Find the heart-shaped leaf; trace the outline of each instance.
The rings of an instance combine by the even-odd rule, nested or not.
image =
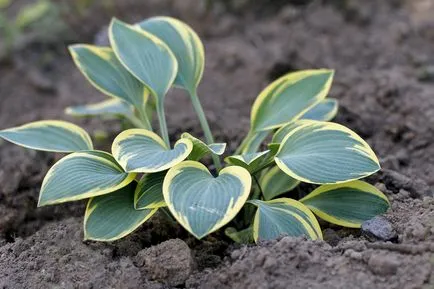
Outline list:
[[[166,206],[164,199],[162,190],[164,178],[166,174],[166,170],[162,172],[148,174],[144,174],[140,180],[135,191],[134,198],[134,205],[135,209],[139,210],[144,209],[150,209],[162,207]]]
[[[332,98],[328,98],[323,100],[317,104],[313,107],[309,109],[306,113],[301,116],[301,119],[308,119],[322,121],[329,121],[333,119],[336,115],[338,110],[338,101]]]
[[[275,157],[276,164],[288,175],[303,182],[321,184],[327,184],[340,183],[365,177],[379,170],[380,166],[377,158],[375,154],[366,142],[355,133],[349,129],[341,125],[335,123],[306,120],[301,120],[302,124],[287,134],[283,140]]]
[[[175,57],[167,45],[157,37],[137,27],[129,25],[114,18],[110,24],[109,33],[110,43],[120,62],[138,79],[149,89],[156,99],[156,102],[162,103],[167,92],[172,85],[177,74],[178,65]]]
[[[119,61],[111,48],[88,45],[77,44],[69,47],[70,52],[78,68],[89,81],[93,85],[102,92],[107,95],[123,100],[141,110],[147,101],[149,94],[142,83],[133,76]]]
[[[133,110],[132,106],[123,101],[119,99],[109,99],[101,102],[86,105],[82,105],[70,107],[66,107],[65,112],[66,114],[78,117],[96,116],[100,116],[111,115],[129,117],[133,116]]]
[[[71,152],[85,150],[93,150],[93,145],[88,133],[78,126],[69,122],[52,120],[46,120],[33,122],[20,126],[3,130],[0,131],[0,137],[11,142],[24,147],[37,150],[55,152]]]
[[[265,88],[254,102],[251,114],[251,130],[255,132],[269,130],[277,128],[300,117],[308,110],[326,97],[330,89],[334,73],[332,70],[321,69],[317,70],[307,70],[298,72],[290,73],[278,79]]]
[[[181,139],[177,141],[173,149],[168,148],[163,140],[156,134],[150,131],[143,129],[129,129],[119,134],[112,143],[112,152],[114,157],[124,169],[125,171],[130,172],[152,173],[166,170],[186,159],[191,152],[194,144],[188,139]]]
[[[305,236],[313,240],[322,239],[322,234],[321,229],[317,220],[311,211],[303,204],[295,200],[287,198],[281,198],[269,201],[252,200],[248,201],[258,207],[255,215],[253,227],[253,235],[255,242],[275,239],[284,235],[296,237],[301,236]]]
[[[274,166],[262,175],[259,181],[263,195],[265,200],[270,200],[282,194],[290,191],[299,185],[300,181],[293,178],[284,173],[278,166]]]
[[[205,59],[204,58],[204,48],[202,42],[192,28],[186,24],[176,19],[169,17],[152,17],[138,24],[140,28],[156,36],[168,45],[168,46],[174,54],[178,63],[178,72],[174,84],[183,88],[191,92],[195,91],[202,77]]]
[[[362,223],[378,215],[384,214],[390,206],[386,196],[375,187],[363,181],[353,181],[335,185],[322,185],[299,201],[307,206],[320,218],[331,223],[347,227],[360,228]]]
[[[221,170],[217,178],[213,177],[206,167],[201,163],[193,161],[185,161],[171,168],[166,175],[163,185],[163,192],[164,198],[168,207],[175,218],[183,227],[197,238],[200,239],[222,227],[232,220],[241,209],[249,196],[251,185],[251,177],[248,171],[241,167],[233,166],[227,167]]]
[[[134,181],[129,185],[109,194],[92,198],[88,202],[84,219],[84,240],[107,241],[113,241],[126,236],[135,230],[155,213],[158,209],[135,210],[133,201],[135,188],[137,183]]]
[[[48,205],[84,199],[113,192],[125,186],[135,179],[135,174],[128,174],[121,168],[110,154],[100,151],[86,151],[82,152],[75,152],[63,158],[54,165],[47,173],[43,181],[40,192],[38,206]]]
[[[195,160],[195,161],[199,160],[208,154],[222,155],[224,152],[226,148],[226,143],[215,143],[207,145],[204,142],[188,133],[182,133],[181,138],[189,139],[193,144],[193,149],[188,157],[189,160]]]

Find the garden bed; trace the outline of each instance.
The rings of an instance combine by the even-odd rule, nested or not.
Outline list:
[[[61,156],[26,150],[4,142],[0,146],[0,288],[266,288],[433,288],[434,282],[434,137],[434,5],[429,1],[403,1],[332,1],[316,1],[302,5],[298,0],[286,5],[262,6],[261,1],[231,12],[215,7],[206,13],[193,0],[171,5],[169,0],[151,4],[134,5],[134,1],[119,1],[118,17],[131,22],[153,15],[168,14],[179,17],[192,25],[203,38],[206,50],[206,69],[199,93],[217,141],[228,142],[230,152],[247,132],[251,103],[266,84],[289,71],[311,68],[334,68],[336,73],[331,96],[340,100],[340,110],[335,121],[346,125],[365,138],[380,158],[384,170],[367,180],[388,195],[392,205],[386,217],[399,236],[392,242],[384,242],[367,237],[359,231],[324,225],[325,241],[314,241],[285,237],[279,240],[250,246],[235,245],[218,232],[199,242],[180,227],[176,227],[157,214],[132,235],[113,243],[83,242],[82,227],[84,202],[69,203],[61,206],[36,207],[39,188],[46,171]],[[40,119],[64,119],[76,122],[91,132],[106,130],[110,139],[121,129],[116,121],[69,119],[63,114],[64,107],[103,99],[84,79],[72,62],[62,42],[35,41],[18,51],[0,64],[0,129]],[[199,136],[201,131],[188,98],[183,92],[176,90],[167,95],[166,104],[170,133],[174,140],[183,130]],[[76,41],[89,43],[108,21],[109,16],[92,17],[96,8],[83,15],[82,23],[89,23],[85,30],[70,19]],[[108,139],[97,144],[100,149],[109,149]]]

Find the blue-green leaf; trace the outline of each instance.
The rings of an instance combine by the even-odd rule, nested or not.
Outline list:
[[[284,173],[279,167],[275,166],[268,170],[260,177],[259,182],[265,200],[270,200],[282,194],[290,191],[299,185],[300,181],[293,178]]]
[[[119,61],[111,48],[93,46],[89,45],[76,44],[69,47],[70,52],[73,58],[75,63],[79,69],[92,85],[106,95],[120,99],[136,107],[137,109],[142,110],[148,100],[149,94],[144,85],[131,74]]]
[[[199,160],[208,154],[222,155],[224,152],[226,147],[226,143],[215,143],[207,145],[204,142],[188,133],[182,133],[181,138],[189,139],[193,144],[193,148],[189,156],[188,157],[189,160],[195,160],[195,161]]]
[[[134,205],[135,209],[139,210],[144,209],[150,209],[162,207],[166,206],[163,195],[162,191],[163,183],[164,178],[166,174],[166,171],[161,172],[148,174],[144,174],[140,180],[135,191],[134,198]]]
[[[174,82],[178,69],[178,65],[175,57],[171,51],[165,43],[155,36],[137,27],[129,25],[114,18],[110,24],[109,35],[111,45],[118,58],[125,67],[151,91],[152,95],[156,98],[156,102],[162,103],[167,92]]]
[[[320,218],[331,223],[347,227],[360,228],[363,222],[369,220],[378,215],[384,214],[390,206],[386,196],[375,187],[363,181],[353,181],[335,185],[323,185],[317,188],[299,201],[307,206]]]
[[[196,89],[202,77],[205,62],[204,55],[204,48],[202,42],[192,28],[186,24],[176,19],[169,17],[152,17],[138,24],[140,28],[156,36],[168,45],[170,49],[174,54],[178,63],[178,72],[174,84],[192,92]]]
[[[221,170],[219,175],[216,179],[203,164],[193,161],[185,161],[175,166],[168,171],[163,184],[163,192],[164,198],[169,209],[178,222],[189,232],[199,239],[217,230],[232,220],[241,209],[249,196],[251,185],[251,177],[248,171],[243,168],[235,166],[227,167]]]
[[[338,102],[336,99],[330,98],[326,98],[313,107],[309,109],[306,113],[301,116],[301,119],[308,119],[322,121],[329,121],[333,119],[336,115],[338,110]]]
[[[119,99],[109,99],[104,101],[92,104],[75,106],[66,108],[65,111],[66,114],[78,117],[109,115],[122,116],[129,117],[133,116],[133,109],[130,105],[123,101]]]
[[[375,154],[366,142],[355,133],[349,129],[336,123],[307,120],[301,120],[296,123],[298,126],[285,136],[275,157],[276,164],[288,175],[303,182],[321,184],[327,184],[340,183],[365,177],[379,170],[380,166],[377,158]]]
[[[56,152],[71,152],[85,150],[92,150],[93,148],[92,142],[88,133],[78,126],[69,122],[52,120],[46,120],[33,122],[20,126],[3,130],[0,131],[0,137],[11,142],[24,147],[37,150]]]
[[[248,201],[258,207],[256,212],[253,227],[253,234],[255,242],[275,239],[284,235],[296,237],[301,236],[305,236],[310,239],[314,240],[318,239],[322,239],[322,233],[318,221],[310,210],[303,204],[295,200],[287,198],[282,198],[269,201],[252,200]]]
[[[135,174],[128,174],[120,167],[110,154],[100,151],[85,151],[73,153],[63,158],[54,165],[47,173],[43,181],[40,192],[38,206],[41,206],[85,199],[96,196],[113,192],[125,186],[135,179]]]
[[[130,172],[152,173],[166,170],[182,161],[188,157],[192,150],[193,146],[192,142],[188,139],[180,139],[175,145],[173,149],[170,149],[158,135],[150,131],[143,129],[131,129],[124,131],[115,138],[112,145],[112,153],[114,157],[124,169],[125,171]]]
[[[84,240],[107,241],[113,241],[122,238],[131,233],[152,216],[158,210],[156,209],[135,210],[133,201],[134,199],[134,192],[137,185],[135,181],[129,185],[109,194],[92,198],[88,201],[84,221]]]
[[[332,70],[321,69],[317,70],[308,70],[291,73],[283,76],[272,83],[263,90],[254,103],[251,114],[251,130],[254,132],[270,130],[277,128],[300,117],[307,111],[326,97],[330,89],[334,73]]]

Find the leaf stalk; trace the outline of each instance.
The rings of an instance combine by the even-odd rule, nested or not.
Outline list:
[[[128,118],[135,126],[146,129],[152,131],[152,126],[146,112],[146,110],[147,109],[143,108],[139,110],[138,111],[138,118],[137,118],[133,116]]]
[[[214,143],[214,139],[212,134],[202,106],[199,100],[196,89],[192,91],[190,91],[190,95],[192,102],[193,106],[198,117],[207,143],[210,144]],[[219,171],[222,167],[219,157],[212,153],[212,157],[216,170]]]
[[[157,112],[160,128],[160,132],[161,136],[168,147],[170,148],[170,142],[169,137],[166,120],[165,116],[164,107],[163,101],[158,101],[157,104]]]

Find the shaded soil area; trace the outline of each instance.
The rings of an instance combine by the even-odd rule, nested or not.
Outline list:
[[[110,13],[131,22],[153,15],[164,14],[178,17],[190,23],[203,38],[206,49],[206,69],[199,93],[217,141],[227,142],[232,152],[248,129],[250,108],[256,96],[266,84],[283,74],[294,70],[325,67],[336,69],[336,74],[331,96],[339,99],[341,106],[336,121],[350,127],[368,141],[379,156],[384,170],[368,179],[391,199],[392,207],[386,216],[399,236],[394,244],[368,239],[357,230],[349,230],[324,224],[325,241],[314,242],[288,237],[254,246],[234,245],[218,232],[201,241],[194,240],[182,229],[157,215],[128,238],[109,244],[82,241],[82,216],[84,212],[84,201],[36,209],[39,187],[48,168],[62,156],[26,150],[4,142],[0,144],[0,288],[344,288],[434,288],[434,280],[434,137],[434,3],[428,0],[398,1],[277,1],[272,5],[259,1],[234,4],[230,1],[206,7],[196,1],[115,1],[115,9],[101,13],[97,4],[78,19],[70,17],[65,20],[72,28],[66,39],[90,43],[107,23]],[[108,150],[111,138],[121,130],[118,122],[93,119],[70,119],[62,113],[66,106],[98,101],[105,98],[89,85],[74,66],[65,49],[65,40],[52,41],[33,39],[29,45],[19,48],[10,58],[0,60],[0,129],[40,119],[64,119],[73,121],[94,134],[103,129],[110,137],[97,146]],[[183,130],[200,137],[201,131],[188,98],[182,91],[174,90],[165,98],[170,134],[175,140]]]

